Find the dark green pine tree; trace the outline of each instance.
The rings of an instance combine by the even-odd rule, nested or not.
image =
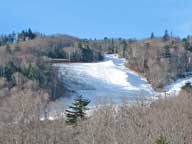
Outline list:
[[[85,99],[81,96],[77,96],[79,97],[75,98],[73,104],[72,102],[72,106],[71,107],[70,105],[68,110],[66,110],[66,123],[71,124],[76,124],[77,122],[77,121],[85,119],[86,113],[85,114],[86,110],[88,110],[87,106],[90,102],[89,100]]]
[[[155,38],[154,33],[152,31],[150,38],[153,39]]]
[[[187,82],[182,88],[183,90],[190,91],[192,90],[192,86],[190,82]]]
[[[87,47],[82,49],[82,61],[85,62],[92,62],[94,60],[93,51],[88,45]]]
[[[29,38],[30,39],[34,39],[35,37],[35,35],[29,27],[27,34]]]
[[[163,38],[164,42],[165,41],[169,40],[170,37],[168,31],[169,30],[165,30],[165,31]]]

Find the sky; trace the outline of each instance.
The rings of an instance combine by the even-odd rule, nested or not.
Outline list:
[[[188,35],[192,35],[192,0],[0,0],[0,34],[6,34],[13,31],[17,32],[30,27],[34,31],[40,32],[46,34],[51,34],[60,33],[67,34],[83,38],[98,38],[111,37],[120,38],[118,37],[127,38],[144,38],[150,36],[152,31],[157,36],[161,36],[166,29],[174,35],[183,37]]]

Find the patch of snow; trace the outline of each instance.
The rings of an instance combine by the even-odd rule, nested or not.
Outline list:
[[[192,77],[190,76],[188,76],[188,77],[180,79],[179,79],[176,81],[171,82],[171,83],[166,86],[165,86],[164,90],[169,94],[178,95],[181,90],[182,87],[188,82],[192,83]]]

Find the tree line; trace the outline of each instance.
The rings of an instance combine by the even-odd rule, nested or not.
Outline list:
[[[28,30],[22,30],[22,31],[18,33],[12,32],[11,34],[5,35],[1,35],[0,38],[0,46],[7,45],[7,44],[11,44],[22,41],[31,40],[33,39],[38,35],[35,33],[29,28]]]
[[[157,36],[152,32],[149,37],[141,40],[133,39],[127,39],[119,38],[115,39],[106,37],[102,40],[90,40],[90,43],[93,43],[102,49],[106,53],[118,53],[119,56],[127,59],[128,61],[127,66],[132,69],[145,76],[154,88],[162,88],[165,84],[171,80],[175,80],[179,77],[185,77],[188,72],[192,71],[192,61],[191,63],[192,55],[192,37],[188,36],[182,39],[178,37],[174,37],[167,29],[162,36]]]

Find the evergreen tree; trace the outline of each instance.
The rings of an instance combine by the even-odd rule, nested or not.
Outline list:
[[[127,44],[126,40],[124,40],[122,41],[123,49],[123,57],[125,57],[125,53],[128,45]]]
[[[37,69],[36,65],[35,65],[30,62],[30,63],[24,65],[21,69],[21,73],[29,79],[33,80],[37,78]]]
[[[185,49],[191,52],[192,52],[192,47],[189,42],[189,38],[185,39],[187,38],[183,38],[182,41],[182,43]]]
[[[85,119],[86,114],[85,111],[88,110],[87,106],[90,102],[89,100],[85,99],[81,96],[78,96],[75,100],[74,98],[74,102],[73,102],[71,107],[70,105],[68,110],[66,110],[66,123],[70,124],[74,124],[77,123],[78,120],[82,120]]]
[[[152,32],[150,37],[151,39],[155,38],[154,33]]]
[[[12,75],[16,70],[16,69],[12,61],[10,61],[5,65],[4,70],[4,78],[5,76],[7,80],[10,81],[12,79]]]
[[[166,46],[165,47],[165,58],[170,58],[171,57],[170,48],[168,45]]]
[[[28,36],[30,40],[31,38],[31,40],[35,38],[35,35],[29,27],[28,32]]]
[[[162,136],[160,136],[155,142],[155,144],[170,144],[167,139],[166,137]]]
[[[108,38],[106,37],[104,37],[104,42],[105,50],[107,50],[108,46],[107,48]]]
[[[169,40],[170,36],[169,35],[168,30],[165,30],[164,37],[163,35],[163,40],[166,40],[164,41]]]
[[[92,62],[94,59],[93,52],[92,48],[91,50],[89,46],[87,46],[87,47],[82,49],[82,61],[85,62]]]
[[[192,86],[190,82],[187,82],[182,88],[183,90],[190,91],[192,90]]]

